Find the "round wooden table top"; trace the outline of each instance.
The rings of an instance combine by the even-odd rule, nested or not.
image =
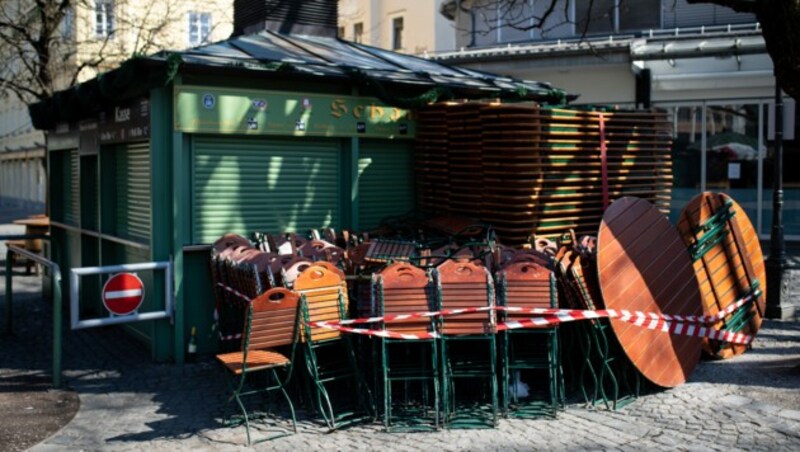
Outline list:
[[[691,249],[708,233],[698,227],[707,223],[715,213],[721,210],[727,210],[734,215],[724,222],[723,238],[695,260],[694,265],[695,274],[701,288],[702,304],[704,314],[713,315],[738,301],[743,296],[751,292],[753,281],[757,281],[757,287],[761,292],[755,302],[745,306],[746,312],[728,316],[725,321],[711,326],[715,329],[731,328],[746,334],[755,335],[761,326],[766,300],[766,273],[763,255],[755,228],[741,206],[725,194],[706,192],[694,197],[682,211],[677,227],[685,246]],[[744,352],[747,345],[723,343],[718,341],[704,340],[704,349],[712,355],[721,358],[728,358]],[[730,201],[730,209],[724,206]]]
[[[607,309],[686,315],[702,315],[701,298],[691,259],[678,233],[663,214],[652,204],[642,199],[631,197],[624,197],[615,201],[605,212],[599,229],[597,245],[597,266],[600,289]],[[699,338],[675,335],[638,326],[622,320],[611,319],[612,328],[627,356],[644,377],[661,387],[673,387],[685,382],[696,366],[700,357],[702,342]]]
[[[45,216],[38,216],[32,217],[22,219],[18,219],[13,221],[14,224],[21,225],[37,227],[48,227],[50,224],[49,218]]]

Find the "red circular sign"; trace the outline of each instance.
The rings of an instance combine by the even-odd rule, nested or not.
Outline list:
[[[112,276],[104,285],[102,291],[102,299],[105,306],[112,314],[121,315],[129,314],[137,310],[141,305],[144,299],[144,286],[142,281],[137,275],[130,273],[120,273]]]

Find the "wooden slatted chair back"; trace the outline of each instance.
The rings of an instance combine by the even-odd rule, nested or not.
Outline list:
[[[430,281],[428,275],[424,270],[407,263],[396,263],[390,265],[380,272],[377,282],[380,288],[380,304],[382,308],[382,315],[386,316],[433,311],[437,310],[432,294]],[[385,329],[404,334],[419,334],[431,332],[431,318],[413,318],[402,320],[390,320],[384,322]]]
[[[246,247],[250,247],[250,241],[244,237],[240,235],[232,233],[229,233],[224,235],[212,244],[212,250],[216,253],[220,253],[229,248],[234,249],[242,246]]]
[[[515,262],[508,265],[498,274],[501,287],[498,291],[498,302],[507,307],[530,308],[556,308],[555,286],[552,271],[538,263],[530,262]],[[509,319],[531,318],[531,314],[527,313],[508,311],[503,314]]]
[[[300,257],[296,257],[286,264],[284,266],[282,272],[282,277],[284,286],[289,288],[293,287],[294,283],[300,274],[307,269],[313,264],[313,261],[307,258]]]
[[[321,267],[326,269],[334,273],[339,276],[342,280],[342,287],[344,290],[343,303],[344,301],[344,312],[349,314],[350,304],[350,300],[347,283],[347,276],[342,269],[336,266],[333,262],[323,261],[316,261],[311,263],[311,267]]]
[[[311,266],[317,266],[325,268],[336,274],[343,280],[347,279],[344,271],[343,271],[333,263],[328,261],[314,261]]]
[[[437,267],[437,290],[439,291],[440,305],[441,310],[456,309],[490,307],[494,306],[494,293],[493,288],[490,284],[490,278],[484,266],[469,262],[460,262],[449,260]],[[442,317],[441,323],[442,327],[441,332],[446,335],[483,334],[489,334],[494,332],[495,320],[495,314],[493,310],[481,312]]]
[[[284,288],[272,288],[251,301],[251,318],[249,338],[246,342],[248,351],[272,348],[292,344],[296,339],[297,318],[300,295]]]
[[[334,322],[346,318],[347,306],[347,293],[345,280],[335,272],[320,266],[311,266],[301,273],[294,282],[294,290],[305,296],[306,303],[304,308],[306,312],[307,320],[311,322],[320,321]],[[312,342],[335,339],[341,336],[341,332],[337,330],[331,330],[320,328],[311,328],[311,338]],[[305,333],[301,339],[306,340]]]

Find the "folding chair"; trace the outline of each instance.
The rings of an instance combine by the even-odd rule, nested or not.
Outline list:
[[[501,336],[501,347],[503,410],[504,415],[525,418],[547,415],[556,416],[562,379],[559,345],[558,327],[554,326],[532,327],[506,330]],[[519,261],[507,264],[498,274],[498,304],[510,308],[556,308],[558,304],[555,282],[555,275],[548,269],[538,263]],[[498,317],[504,322],[531,318],[532,314],[512,311],[501,311]],[[546,394],[544,400],[533,397],[541,385]],[[540,385],[542,378],[542,373],[546,384]],[[526,382],[522,382],[521,376],[525,376]]]
[[[331,431],[355,423],[374,418],[372,411],[372,397],[358,366],[350,337],[337,330],[310,327],[309,322],[322,321],[338,321],[347,318],[347,289],[345,281],[339,274],[319,265],[309,267],[298,276],[294,283],[295,291],[303,295],[302,310],[304,325],[303,335],[301,339],[304,343],[305,361],[312,387],[312,399],[323,419]],[[334,383],[340,386],[330,388]],[[357,399],[353,405],[353,398]]]
[[[256,266],[234,262],[231,257],[234,250],[230,248],[221,253],[212,252],[211,265],[212,282],[217,298],[215,309],[215,321],[221,344],[221,351],[225,352],[237,350],[244,331],[246,314],[248,303],[245,299],[217,285],[219,283],[228,288],[236,291],[251,299],[256,297],[263,292],[264,287]]]
[[[387,320],[383,321],[383,329],[406,335],[404,339],[381,338],[381,362],[383,381],[384,411],[384,424],[387,431],[432,430],[439,428],[439,394],[437,342],[429,334],[435,331],[435,318],[429,317],[407,319]],[[373,281],[380,316],[386,316],[438,310],[429,275],[421,269],[406,263],[396,263],[388,266],[375,277]],[[394,387],[400,385],[403,405],[396,404]]]
[[[281,278],[284,286],[291,289],[295,281],[300,274],[312,265],[313,261],[307,258],[301,257],[296,257],[284,265],[281,272]]]
[[[488,308],[480,312],[442,317],[439,322],[444,426],[459,428],[484,428],[496,426],[498,413],[498,391],[496,369],[495,315],[494,309],[494,290],[491,277],[485,267],[473,263],[448,260],[434,270],[439,304],[442,310],[469,308]],[[457,380],[478,380],[484,383],[478,392],[480,396],[470,408],[456,400],[457,391],[455,385]],[[487,411],[486,402],[487,395],[491,403]]]
[[[299,333],[298,325],[300,300],[299,295],[283,288],[274,288],[251,300],[246,315],[246,324],[241,351],[222,354],[215,356],[237,380],[228,403],[235,401],[242,412],[242,418],[236,420],[226,417],[226,424],[239,425],[243,422],[246,428],[248,445],[253,444],[250,432],[250,419],[254,416],[248,413],[242,397],[279,391],[286,400],[291,416],[291,430],[273,427],[276,433],[255,442],[260,442],[288,435],[297,431],[294,407],[285,387],[292,376],[294,355]],[[246,376],[257,372],[266,373],[266,379],[263,386],[245,390]],[[289,357],[274,348],[291,345]],[[282,380],[277,370],[282,370],[285,375]]]

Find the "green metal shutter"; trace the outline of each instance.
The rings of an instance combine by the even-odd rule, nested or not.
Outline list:
[[[63,181],[64,185],[63,190],[63,218],[65,223],[74,226],[79,226],[80,214],[80,196],[79,155],[77,150],[65,151],[63,166]]]
[[[98,163],[97,156],[84,156],[80,158],[81,163],[80,170],[81,214],[81,228],[86,230],[99,231],[98,210],[99,199],[98,194],[99,189],[98,184]]]
[[[116,229],[118,237],[145,242],[149,242],[150,234],[151,203],[150,184],[150,151],[147,143],[123,145],[115,154],[116,212]]]
[[[196,137],[194,142],[193,173],[192,235],[194,243],[211,243],[227,232],[247,234],[257,231],[274,233],[286,231],[306,231],[311,228],[340,227],[340,153],[337,141],[306,139],[269,139],[237,137]]]
[[[412,155],[410,142],[402,141],[391,141],[363,140],[360,145],[358,166],[359,212],[359,229],[364,230],[376,227],[383,218],[408,213],[413,207],[414,190],[412,176]]]

